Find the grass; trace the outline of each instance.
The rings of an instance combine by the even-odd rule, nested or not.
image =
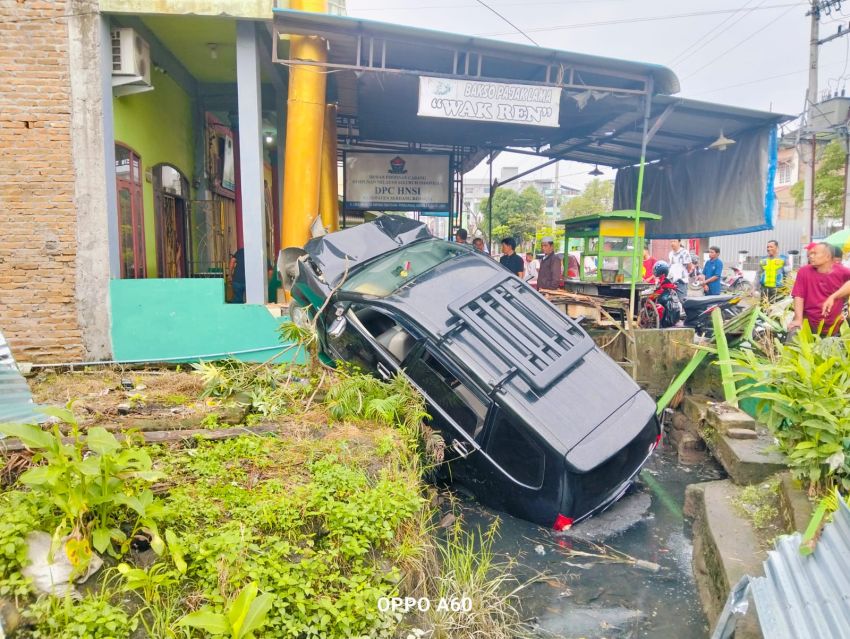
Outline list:
[[[25,620],[17,636],[23,639],[87,637],[200,637],[197,631],[178,624],[186,614],[203,608],[221,614],[250,582],[275,599],[259,637],[390,638],[406,632],[437,638],[514,637],[526,634],[516,606],[519,586],[510,575],[511,563],[497,560],[492,549],[496,531],[464,531],[459,522],[448,531],[439,530],[434,490],[423,483],[422,474],[441,461],[443,440],[421,422],[425,414],[423,400],[400,378],[386,384],[350,371],[337,373],[229,363],[217,370],[134,374],[134,390],[123,390],[119,371],[42,376],[37,385],[40,401],[61,401],[79,389],[83,402],[97,406],[86,413],[89,426],[110,418],[103,415],[120,400],[146,405],[201,406],[208,410],[205,426],[219,428],[215,408],[238,397],[250,398],[248,421],[272,421],[277,430],[264,436],[246,435],[219,441],[192,440],[146,447],[163,478],[156,485],[156,524],[167,544],[160,553],[133,551],[119,559],[122,565],[100,571],[77,613],[65,601],[50,597],[35,598],[19,571],[25,559],[23,539],[27,532],[54,524],[57,516],[50,503],[33,502],[34,494],[12,481],[28,458],[8,459],[5,480],[10,487],[0,497],[9,508],[0,509],[0,593],[14,593]],[[424,596],[436,603],[423,617],[388,615],[377,610],[380,597]],[[438,609],[437,601],[470,600],[470,609]]]
[[[761,542],[766,543],[785,531],[782,524],[778,505],[780,485],[779,479],[774,478],[760,484],[747,486],[743,488],[738,496],[733,501],[733,506],[738,513],[750,521]]]

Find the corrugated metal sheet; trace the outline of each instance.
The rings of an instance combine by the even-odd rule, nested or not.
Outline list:
[[[839,499],[840,505],[831,523],[826,524],[813,553],[807,557],[800,554],[800,546],[803,536],[799,533],[779,538],[764,564],[765,576],[756,578],[744,576],[733,589],[712,635],[712,639],[726,639],[734,633],[736,615],[746,613],[748,593],[752,593],[764,639],[850,639],[850,510],[843,499]]]
[[[743,234],[714,237],[709,240],[709,244],[718,246],[721,250],[721,257],[725,263],[732,264],[736,263],[739,251],[747,251],[750,258],[757,258],[766,254],[766,245],[769,240],[778,240],[781,254],[791,250],[798,250],[803,255],[803,239],[808,236],[809,226],[807,221],[800,219],[780,219],[775,222],[774,229]],[[825,237],[835,230],[825,224],[815,224],[814,234],[816,238]],[[799,254],[795,259],[795,265],[799,265]]]
[[[826,525],[813,553],[807,557],[801,556],[799,549],[802,537],[799,533],[780,538],[765,563],[765,577],[751,579],[751,588],[763,633],[766,639],[838,639],[850,637],[850,510],[842,499],[831,523]]]
[[[44,416],[35,412],[35,407],[29,387],[18,369],[8,344],[0,331],[0,423],[19,422],[39,422],[44,420]],[[0,438],[4,437],[0,433]]]

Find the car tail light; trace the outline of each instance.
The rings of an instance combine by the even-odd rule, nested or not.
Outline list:
[[[556,531],[561,531],[569,529],[573,523],[573,519],[565,516],[559,513],[553,525],[553,529]]]
[[[662,435],[663,434],[659,433],[656,438],[655,444],[654,448],[656,448],[660,445],[662,437]]]

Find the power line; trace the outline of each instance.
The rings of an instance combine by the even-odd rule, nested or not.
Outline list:
[[[534,45],[539,47],[540,45],[526,33],[521,29],[492,7],[482,0],[476,0],[479,4],[483,6],[503,20],[504,22],[508,24],[527,39]]]
[[[727,26],[730,28],[737,24],[759,6],[753,7],[748,11],[745,10],[748,5],[756,0],[748,0],[738,11],[745,11],[741,15],[737,16],[738,12],[733,13],[725,18],[711,29],[668,62],[667,65],[671,66],[675,63],[681,63],[691,57],[705,46],[719,37],[726,31],[722,28],[729,22],[732,22]],[[762,0],[762,5],[767,0]]]
[[[609,20],[583,23],[577,23],[547,27],[525,29],[526,33],[534,33],[581,28],[586,28],[643,22],[663,21],[712,15],[720,15],[737,12],[741,9],[720,9],[676,14],[669,14],[656,16],[621,18]],[[793,8],[800,7],[804,2],[796,2],[762,6],[753,10],[766,10],[789,7]],[[483,37],[512,35],[512,32],[500,32],[496,33],[480,33],[475,35]]]
[[[745,43],[749,41],[755,36],[771,26],[786,15],[798,5],[795,5],[790,8],[763,26],[747,36],[731,47],[730,47],[706,63],[695,70],[682,80],[686,80],[697,74],[704,69],[713,64],[718,60]]]
[[[399,5],[380,7],[368,7],[355,9],[349,8],[353,13],[370,12],[425,10],[448,9],[459,9],[474,8],[478,5],[470,4],[445,4],[443,5],[417,5],[414,7],[404,7]],[[558,5],[562,7],[566,6],[564,0],[552,0],[548,1],[535,1],[523,3],[514,2],[502,3],[490,3],[494,6],[500,8],[511,7],[548,6]],[[598,4],[602,2],[624,2],[627,0],[573,0],[568,4]]]

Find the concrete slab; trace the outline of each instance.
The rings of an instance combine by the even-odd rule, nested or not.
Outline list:
[[[755,420],[748,414],[734,407],[724,403],[716,403],[711,405],[707,408],[705,421],[707,425],[713,428],[719,433],[724,433],[730,429],[744,429],[755,430],[756,424]]]
[[[712,628],[722,610],[730,589],[744,575],[759,576],[763,574],[762,562],[767,556],[761,548],[750,522],[736,512],[733,502],[742,489],[728,480],[689,485],[686,490],[685,514],[693,519],[693,537],[694,541],[693,564],[694,575],[703,608]],[[752,605],[747,614],[739,620],[736,629],[736,639],[754,639],[763,637]]]
[[[736,428],[732,428],[726,431],[726,436],[733,439],[757,439],[758,434],[755,430]]]
[[[698,394],[696,395],[687,395],[683,402],[682,410],[687,417],[694,422],[699,423],[706,419],[707,412],[710,406],[716,403],[716,400],[705,395]]]
[[[756,430],[756,439],[736,439],[723,434],[717,433],[707,443],[712,453],[724,468],[731,479],[738,485],[749,485],[761,482],[770,476],[787,469],[787,462],[784,456],[773,449],[774,444],[773,439],[764,429]]]

